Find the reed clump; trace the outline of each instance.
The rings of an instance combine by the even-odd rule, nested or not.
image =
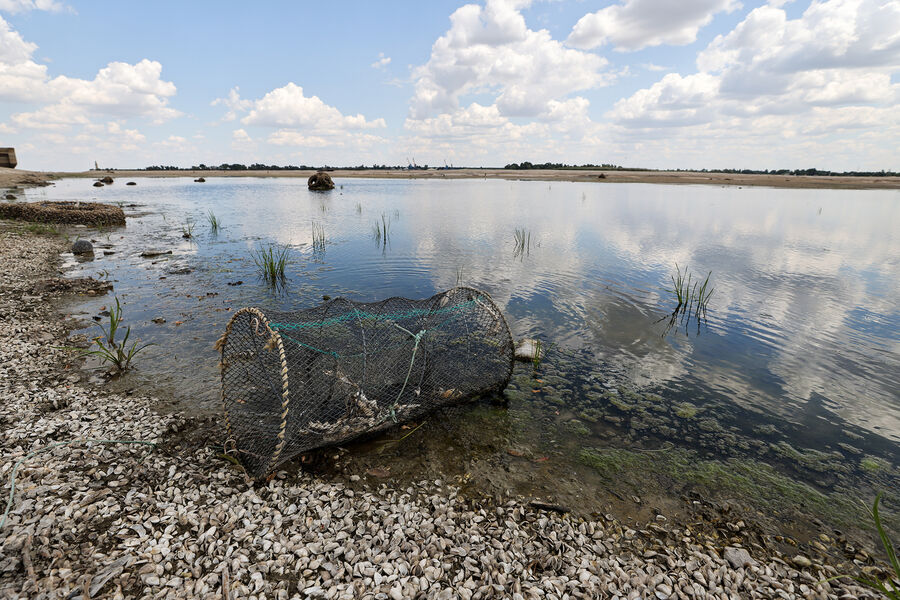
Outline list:
[[[211,209],[207,214],[207,220],[210,226],[211,234],[217,235],[221,224],[218,218]]]
[[[714,291],[710,283],[711,270],[703,280],[695,279],[687,266],[683,271],[676,262],[676,273],[670,276],[672,283],[672,289],[664,288],[665,291],[671,294],[676,302],[675,308],[668,317],[663,317],[660,321],[668,319],[668,323],[665,331],[664,336],[678,324],[684,325],[686,335],[689,323],[696,321],[698,334],[701,323],[707,319],[707,308]]]
[[[271,285],[282,283],[286,280],[286,268],[288,261],[288,248],[284,246],[273,245],[266,247],[251,251],[251,255],[264,281]]]
[[[373,224],[372,231],[373,239],[375,239],[376,243],[386,246],[390,240],[391,218],[384,213],[382,213],[380,221],[376,220]]]

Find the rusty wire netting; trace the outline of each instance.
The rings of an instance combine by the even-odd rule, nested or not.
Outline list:
[[[457,404],[473,397],[503,391],[512,373],[515,346],[506,320],[488,294],[471,288],[458,287],[421,301],[394,297],[376,303],[360,303],[338,298],[311,309],[292,312],[265,312],[255,307],[236,311],[217,345],[221,352],[222,401],[228,435],[226,450],[236,455],[251,478],[260,478],[283,462],[314,448],[340,443],[417,418],[437,408]]]

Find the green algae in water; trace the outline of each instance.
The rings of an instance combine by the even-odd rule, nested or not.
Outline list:
[[[827,453],[810,449],[799,451],[786,442],[782,441],[772,446],[772,450],[778,455],[796,465],[820,473],[834,472],[839,473],[850,473],[850,468],[843,462],[844,457],[838,452]]]
[[[590,434],[590,430],[580,421],[576,419],[572,419],[565,424],[565,428],[571,433],[584,436]]]
[[[781,474],[768,464],[749,459],[729,459],[724,461],[703,459],[694,451],[673,448],[662,451],[641,451],[611,448],[585,448],[580,452],[579,461],[595,470],[602,478],[620,485],[629,485],[637,492],[647,489],[649,479],[654,478],[660,486],[670,489],[673,482],[704,489],[710,496],[735,497],[766,512],[790,512],[800,510],[828,520],[837,525],[871,529],[864,506],[859,502],[856,491],[840,490],[827,494]],[[899,520],[894,516],[890,520],[895,523]]]
[[[867,455],[860,460],[860,468],[869,473],[877,473],[887,471],[890,466],[885,460],[877,457]]]
[[[692,404],[688,403],[682,403],[676,407],[675,412],[676,416],[683,419],[693,419],[702,409]]]

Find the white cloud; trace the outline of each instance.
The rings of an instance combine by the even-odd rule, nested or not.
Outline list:
[[[618,51],[632,51],[665,44],[684,45],[694,42],[700,29],[711,22],[714,15],[720,12],[730,12],[742,6],[737,0],[683,0],[676,2],[669,0],[625,0],[620,4],[609,6],[594,13],[587,14],[576,23],[567,41],[573,47],[589,49],[612,43]]]
[[[326,104],[316,96],[306,97],[303,92],[303,88],[293,83],[289,83],[285,86],[270,91],[262,98],[253,102],[248,114],[241,120],[242,124],[272,127],[310,129],[333,132],[347,130],[382,128],[387,125],[382,117],[368,122],[363,115],[345,116],[338,109]]]
[[[32,55],[38,46],[25,40],[0,16],[0,100],[27,103],[41,107],[29,112],[15,114],[10,118],[17,126],[25,128],[56,128],[88,123],[94,116],[119,118],[144,117],[159,122],[178,116],[179,112],[168,106],[169,98],[177,92],[174,84],[161,79],[162,64],[145,59],[133,65],[121,62],[112,62],[98,72],[94,79],[90,80],[60,76],[50,79],[46,66],[34,62]]]
[[[613,76],[605,71],[607,60],[599,56],[567,47],[552,38],[547,30],[532,30],[528,28],[520,9],[528,5],[529,1],[487,0],[485,7],[472,4],[465,5],[451,14],[451,28],[434,43],[429,61],[413,71],[415,94],[411,101],[410,119],[418,120],[456,111],[463,96],[470,94],[488,94],[495,97],[495,104],[503,116],[533,117],[547,112],[551,101],[558,101],[577,91],[590,89],[611,83]]]
[[[60,12],[72,9],[61,3],[54,0],[0,0],[0,12],[7,12],[13,14],[37,10],[53,12]]]
[[[377,60],[370,65],[374,68],[379,69],[386,67],[391,61],[391,58],[385,56],[383,52],[380,52]]]
[[[588,117],[589,101],[577,93],[610,84],[618,75],[609,72],[607,60],[592,53],[566,47],[546,30],[531,30],[520,11],[531,3],[527,0],[487,0],[484,7],[472,4],[465,5],[452,13],[450,29],[434,43],[428,63],[412,70],[415,89],[404,128],[411,135],[405,139],[404,151],[412,155],[437,157],[459,164],[501,164],[515,160],[532,160],[539,155],[551,160],[578,147],[586,134],[597,127]]]
[[[238,151],[255,151],[258,145],[245,130],[241,128],[242,129],[237,129],[232,132],[232,139],[231,148]]]
[[[32,54],[37,48],[36,44],[25,41],[18,32],[12,30],[9,24],[0,15],[0,101],[26,101],[42,93],[48,79],[46,66],[35,63],[32,59]]]
[[[756,165],[774,166],[773,156],[789,157],[791,164],[819,157],[819,164],[878,164],[900,138],[900,86],[890,78],[900,69],[900,2],[881,2],[874,0],[829,0],[814,3],[798,18],[789,20],[784,10],[768,4],[755,9],[729,33],[719,36],[697,56],[698,73],[686,75],[670,73],[653,85],[617,102],[607,116],[614,121],[614,133],[624,145],[661,152],[666,144],[677,147],[684,158],[695,148],[702,154],[708,147],[717,147],[716,159],[743,154]]]
[[[245,100],[240,98],[239,87],[235,87],[230,90],[228,95],[223,98],[217,98],[211,102],[211,106],[223,105],[227,107],[228,111],[222,120],[225,121],[232,121],[236,119],[238,112],[243,112],[249,109],[254,103],[250,100]]]

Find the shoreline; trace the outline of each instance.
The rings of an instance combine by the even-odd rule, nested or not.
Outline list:
[[[61,349],[74,325],[55,312],[54,299],[65,293],[104,294],[100,281],[60,279],[58,254],[66,248],[62,237],[28,234],[22,225],[0,221],[0,402],[7,409],[0,421],[0,497],[6,499],[12,465],[23,459],[8,520],[0,532],[0,595],[32,596],[51,591],[65,596],[86,588],[92,597],[222,597],[223,584],[235,595],[311,596],[346,597],[514,597],[531,598],[550,594],[592,597],[636,592],[643,597],[705,597],[711,594],[774,597],[783,590],[809,597],[868,596],[866,591],[848,580],[821,582],[828,577],[858,569],[854,564],[838,564],[806,544],[784,552],[753,543],[753,516],[723,513],[701,500],[684,499],[693,512],[679,520],[659,514],[646,522],[625,522],[608,515],[584,519],[537,507],[525,497],[499,500],[467,497],[458,485],[438,480],[404,484],[374,476],[325,477],[300,470],[294,462],[265,484],[247,485],[242,473],[213,450],[217,425],[158,410],[156,399],[133,389],[117,393],[81,382],[73,357]],[[27,459],[28,453],[84,438],[152,441],[158,445],[70,444]]]
[[[561,170],[454,169],[450,170],[348,170],[331,170],[332,178],[425,179],[495,179],[522,181],[667,184],[672,185],[711,185],[745,187],[764,187],[794,189],[846,189],[850,190],[887,189],[900,190],[900,177],[867,177],[803,176],[655,171]],[[314,170],[240,171],[166,171],[110,170],[71,172],[42,172],[0,168],[0,187],[47,185],[54,180],[66,178],[99,178],[107,175],[117,178],[228,177],[274,177],[307,178],[316,172]]]

